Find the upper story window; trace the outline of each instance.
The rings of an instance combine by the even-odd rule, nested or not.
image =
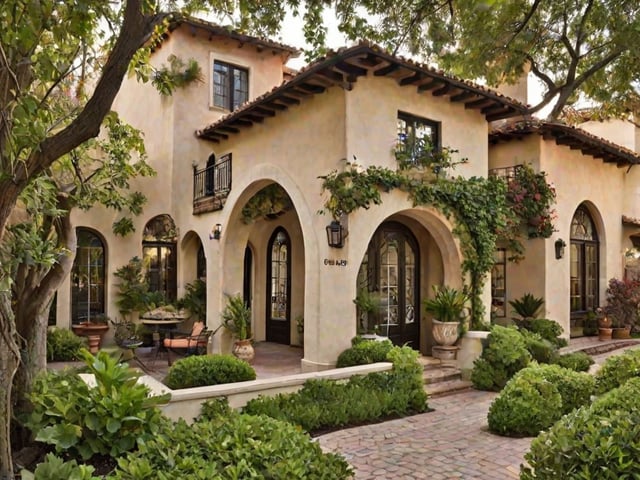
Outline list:
[[[233,111],[248,100],[248,70],[223,62],[214,60],[213,85],[213,102],[215,106]]]
[[[419,117],[402,112],[398,112],[397,125],[397,142],[395,153],[401,168],[416,166],[424,166],[432,164],[431,155],[441,151],[440,138],[440,123],[435,121]]]

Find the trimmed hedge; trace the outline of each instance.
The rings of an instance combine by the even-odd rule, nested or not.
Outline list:
[[[550,363],[552,360],[556,352],[556,348],[555,344],[546,339],[543,338],[540,334],[529,331],[523,328],[520,332],[524,339],[526,347],[532,357],[532,359],[540,363]]]
[[[371,373],[364,376],[353,376],[348,382],[340,383],[328,380],[308,380],[301,390],[295,393],[278,395],[274,397],[262,397],[249,401],[242,411],[251,414],[262,414],[298,425],[305,430],[310,432],[322,429],[355,425],[391,416],[400,416],[415,412],[424,412],[427,408],[427,396],[424,390],[422,375],[423,368],[418,361],[418,353],[408,347],[393,347],[387,356],[394,365],[393,370],[389,372]]]
[[[535,318],[533,319],[526,319],[521,321],[520,324],[523,328],[531,332],[539,334],[544,339],[552,343],[557,347],[562,347],[567,346],[568,342],[564,338],[560,338],[560,336],[563,332],[563,328],[556,322],[552,320],[540,318]]]
[[[576,410],[563,417],[547,431],[543,432],[532,441],[530,451],[524,456],[528,466],[521,465],[521,480],[551,480],[572,478],[606,480],[614,480],[640,477],[640,410],[640,378],[632,378],[619,388],[610,391],[589,405]]]
[[[188,425],[181,419],[161,434],[141,445],[139,450],[120,460],[116,471],[107,478],[111,480],[153,479],[162,480],[185,479],[240,479],[259,478],[279,480],[300,479],[311,480],[332,479],[339,480],[352,478],[352,469],[341,456],[330,453],[323,453],[318,443],[294,426],[265,416],[242,415],[234,412],[226,416],[216,416],[212,419]]]
[[[393,345],[391,341],[387,339],[382,341],[367,340],[357,341],[352,341],[352,347],[342,352],[338,357],[336,367],[340,368],[352,366],[369,364],[387,361],[387,356]]]
[[[602,366],[595,375],[596,383],[596,394],[602,394],[607,392],[622,385],[631,378],[640,376],[640,349],[628,350],[622,354],[612,356],[606,359]]]
[[[255,380],[256,374],[252,366],[246,362],[231,355],[203,355],[199,356],[191,356],[180,359],[171,366],[164,382],[170,389],[181,389],[193,387],[231,383]]]
[[[502,389],[513,375],[528,365],[531,360],[531,356],[527,349],[524,338],[516,327],[505,327],[494,325],[491,330],[481,356],[474,363],[474,367],[471,374],[471,380],[475,388],[481,390],[498,391]]]
[[[508,436],[521,436],[536,435],[542,430],[551,426],[563,415],[587,403],[594,390],[594,379],[588,374],[580,373],[554,365],[542,365],[534,364],[518,372],[508,383],[490,407],[488,417],[489,429],[496,433]]]
[[[591,365],[595,363],[591,356],[584,352],[580,351],[577,352],[569,353],[562,355],[555,355],[551,362],[554,364],[579,372],[587,372]]]

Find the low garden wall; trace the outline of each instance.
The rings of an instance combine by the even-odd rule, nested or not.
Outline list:
[[[280,393],[291,393],[299,390],[308,379],[346,380],[354,375],[364,375],[374,372],[388,371],[392,369],[392,363],[386,362],[372,364],[297,374],[265,379],[176,390],[172,390],[160,382],[149,376],[144,376],[139,380],[149,387],[153,394],[171,393],[171,399],[169,403],[161,408],[165,415],[174,420],[181,418],[190,423],[201,412],[201,404],[207,400],[220,397],[226,397],[230,406],[234,408],[242,408],[249,400],[262,396],[274,396]]]

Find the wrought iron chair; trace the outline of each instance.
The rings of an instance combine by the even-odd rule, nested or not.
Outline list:
[[[210,336],[213,332],[207,329],[203,322],[195,322],[190,332],[168,331],[169,337],[164,339],[163,344],[167,352],[168,365],[172,366],[172,355],[182,357],[192,355],[202,355],[207,353],[207,346]]]

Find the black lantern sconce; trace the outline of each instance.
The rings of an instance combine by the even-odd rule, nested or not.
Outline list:
[[[348,234],[347,230],[343,227],[342,223],[336,220],[334,220],[326,227],[327,239],[329,247],[336,248],[342,248],[344,245],[344,241]]]
[[[220,240],[222,231],[222,225],[218,222],[213,228],[209,236],[210,238],[211,239]]]
[[[562,239],[557,239],[554,244],[555,248],[555,259],[559,259],[563,258],[565,251],[566,244],[564,240]]]

